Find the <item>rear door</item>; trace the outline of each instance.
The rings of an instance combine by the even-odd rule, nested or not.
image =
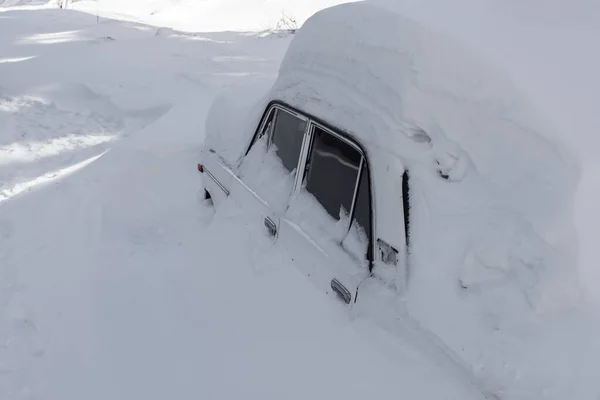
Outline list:
[[[357,143],[346,136],[311,120],[300,163],[301,174],[297,175],[294,193],[281,221],[281,232],[280,239],[291,252],[298,265],[324,290],[340,297],[347,303],[354,302],[358,286],[362,280],[369,276],[373,258],[372,221],[372,199],[371,182],[366,154]]]

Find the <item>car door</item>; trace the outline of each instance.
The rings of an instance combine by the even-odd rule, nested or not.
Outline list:
[[[369,276],[373,258],[372,227],[373,223],[371,182],[366,154],[359,145],[348,137],[311,120],[300,162],[301,174],[297,176],[294,193],[281,219],[281,230],[279,239],[291,253],[297,265],[326,292],[339,295],[346,303],[354,302],[360,282]]]
[[[234,193],[234,197],[242,199],[245,204],[252,203],[256,205],[260,220],[265,226],[267,233],[274,237],[278,236],[280,221],[280,217],[284,214],[296,184],[298,167],[303,149],[304,141],[309,125],[309,120],[304,116],[280,106],[273,105],[266,112],[247,152],[238,167],[238,172],[235,177],[238,184],[233,187],[239,193]]]

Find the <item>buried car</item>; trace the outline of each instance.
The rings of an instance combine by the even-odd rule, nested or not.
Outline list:
[[[283,246],[300,270],[324,291],[353,306],[371,301],[381,293],[392,293],[401,303],[396,312],[419,321],[417,331],[435,348],[444,352],[467,376],[473,373],[470,367],[481,360],[486,341],[470,339],[500,330],[501,321],[514,320],[543,300],[544,280],[561,268],[562,256],[570,251],[570,199],[573,172],[562,149],[539,132],[546,132],[524,99],[506,76],[455,42],[379,3],[357,2],[324,9],[309,19],[293,38],[275,80],[259,80],[233,88],[215,100],[207,120],[205,142],[197,168],[203,173],[205,194],[217,207],[228,196],[255,206],[256,220],[277,245]],[[472,380],[484,392],[497,384],[482,373]],[[465,336],[454,328],[459,323],[473,331]]]

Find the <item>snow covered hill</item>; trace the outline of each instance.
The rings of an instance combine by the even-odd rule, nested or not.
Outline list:
[[[453,374],[437,359],[404,338],[394,337],[316,290],[296,269],[285,253],[276,249],[247,223],[243,206],[230,201],[216,215],[200,196],[201,179],[195,170],[206,114],[214,96],[229,84],[273,78],[292,37],[216,31],[264,31],[275,27],[283,12],[300,24],[314,11],[341,1],[81,0],[62,10],[46,0],[0,0],[0,399],[76,400],[80,399],[255,398],[379,398],[465,399],[473,388],[451,381]],[[571,265],[587,296],[600,302],[596,231],[600,225],[600,160],[597,149],[600,56],[594,50],[600,39],[600,8],[593,0],[569,2],[504,2],[465,0],[455,2],[406,0],[394,3],[402,12],[468,44],[507,70],[538,107],[547,124],[556,127],[552,139],[565,141],[579,163],[581,178],[574,200],[580,252]],[[483,337],[468,325],[459,324],[422,294],[418,316],[444,339],[469,344],[475,374],[490,378],[497,399],[597,400],[600,343],[597,323],[581,310],[566,308],[556,313],[534,315],[529,326],[516,324]],[[494,327],[498,320],[490,311],[477,326]],[[430,276],[420,287],[432,286],[441,276]],[[507,162],[506,173],[518,174]],[[160,27],[196,32],[189,34]]]

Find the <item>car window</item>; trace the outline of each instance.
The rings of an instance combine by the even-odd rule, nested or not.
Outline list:
[[[271,145],[275,145],[277,154],[281,160],[286,169],[291,172],[297,168],[303,140],[307,125],[307,121],[303,120],[292,114],[281,109],[277,109],[270,141]]]
[[[361,256],[370,261],[372,260],[372,248],[371,195],[368,166],[362,154],[357,148],[338,136],[316,125],[312,135],[312,140],[307,163],[305,181],[305,190],[312,195],[317,201],[334,220],[343,222],[347,221],[345,228],[348,235],[357,233],[356,229],[349,228],[357,228],[364,251]],[[347,236],[342,241],[343,247],[346,240]]]
[[[314,130],[306,179],[306,190],[311,193],[333,218],[340,220],[340,212],[346,215],[350,214],[356,188],[362,155],[358,150],[344,141],[330,134],[317,126]]]
[[[360,242],[364,243],[365,259],[372,261],[372,217],[369,172],[366,160],[357,146],[316,123],[310,123],[312,130],[311,135],[306,135],[310,119],[302,117],[291,111],[276,106],[269,109],[247,152],[262,138],[266,139],[265,148],[273,149],[284,168],[289,172],[295,171],[298,166],[305,137],[310,141],[306,161],[302,166],[302,175],[299,180],[304,188],[324,210],[328,214],[336,221],[342,221],[333,235],[345,247],[346,238],[358,232],[361,237]],[[338,236],[342,233],[338,228],[345,229],[345,236]],[[271,199],[268,204],[277,203],[276,199]],[[278,198],[288,198],[279,192]],[[289,185],[275,185],[281,188]],[[266,180],[275,179],[274,175]],[[256,185],[264,186],[264,182]]]

